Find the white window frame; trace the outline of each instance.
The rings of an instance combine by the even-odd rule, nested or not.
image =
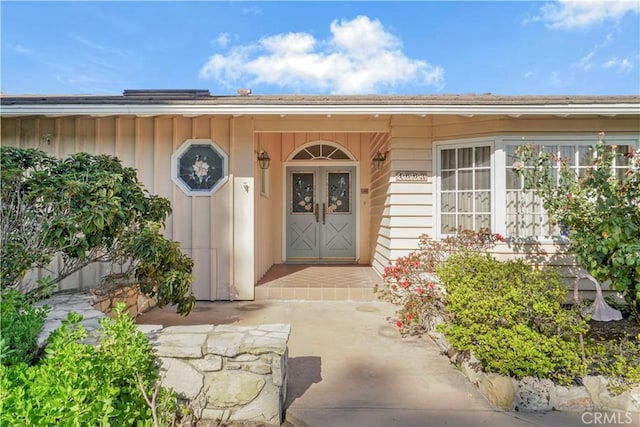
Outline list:
[[[595,132],[588,133],[554,134],[538,135],[534,134],[506,135],[495,135],[478,138],[470,138],[433,142],[434,158],[434,230],[432,234],[434,238],[440,239],[449,235],[441,232],[441,199],[442,177],[441,166],[442,150],[454,148],[462,148],[482,146],[490,146],[491,152],[491,229],[493,233],[498,233],[506,237],[509,242],[530,242],[534,243],[567,242],[567,239],[561,236],[533,236],[529,237],[511,236],[507,235],[506,212],[506,146],[518,144],[559,145],[582,145],[593,146],[599,142]],[[640,135],[631,133],[620,133],[618,134],[605,135],[605,140],[608,144],[627,145],[640,149]]]
[[[491,195],[490,199],[491,211],[491,229],[493,230],[495,226],[495,204],[496,200],[495,191],[495,176],[496,172],[495,163],[495,138],[474,138],[470,139],[465,139],[437,142],[434,143],[435,163],[434,167],[435,175],[433,181],[435,184],[435,215],[434,221],[435,227],[434,233],[436,240],[451,235],[441,232],[441,204],[442,176],[441,167],[442,151],[448,149],[483,147],[489,146],[490,152],[490,189]]]

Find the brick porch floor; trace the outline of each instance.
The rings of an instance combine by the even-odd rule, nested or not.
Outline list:
[[[380,277],[370,266],[356,265],[292,265],[278,264],[271,267],[265,275],[258,283],[255,289],[255,300],[264,300],[375,300],[376,297],[373,292],[374,285],[382,282]]]

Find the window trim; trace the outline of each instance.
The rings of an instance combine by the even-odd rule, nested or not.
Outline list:
[[[483,137],[481,138],[464,139],[436,142],[433,145],[435,154],[434,159],[435,163],[434,172],[434,199],[435,203],[434,208],[434,234],[436,239],[441,239],[451,234],[441,233],[441,202],[442,180],[441,164],[442,156],[442,151],[448,149],[483,147],[489,146],[490,152],[490,178],[491,182],[490,186],[491,198],[490,196],[491,214],[491,228],[494,229],[496,200],[495,195],[495,140],[490,137]]]

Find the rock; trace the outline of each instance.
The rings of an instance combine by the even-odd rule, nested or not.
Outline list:
[[[601,408],[600,399],[600,393],[602,389],[606,389],[606,384],[603,384],[603,379],[599,376],[585,376],[583,379],[583,383],[585,387],[591,398],[595,408]]]
[[[516,406],[518,410],[536,412],[547,411],[552,409],[550,402],[550,395],[551,391],[554,387],[554,383],[548,379],[541,379],[534,377],[525,377],[516,382]]]
[[[467,377],[472,384],[477,385],[479,378],[482,373],[482,366],[480,362],[472,355],[469,358],[464,360],[461,364],[461,368],[463,372]]]
[[[240,352],[243,353],[258,354],[273,353],[281,355],[286,351],[287,341],[281,338],[269,335],[261,336],[246,335],[240,346]]]
[[[557,386],[551,390],[549,401],[550,406],[555,410],[581,412],[594,409],[594,404],[585,386],[573,386],[571,387]]]
[[[265,380],[261,376],[242,371],[231,372],[224,371],[207,374],[205,378],[205,392],[207,395],[207,407],[212,407],[220,409],[229,408],[247,404],[255,399],[260,393],[265,384]]]
[[[233,357],[240,354],[240,348],[243,338],[242,334],[231,332],[218,332],[216,327],[216,331],[209,333],[203,350],[208,354],[214,354],[229,357]]]
[[[201,359],[192,359],[188,361],[193,367],[199,371],[204,372],[213,372],[218,371],[222,369],[223,362],[221,356],[208,354]]]
[[[260,421],[260,425],[267,425],[280,426],[283,416],[279,400],[277,388],[267,385],[258,397],[248,404],[233,411],[230,417],[230,421],[239,421],[250,420]]]
[[[164,332],[159,334],[155,341],[155,348],[156,354],[160,357],[175,357],[198,358],[203,357],[202,349],[207,339],[206,333],[183,333],[179,334],[169,333]]]
[[[600,403],[603,409],[609,410],[631,412],[640,412],[640,386],[637,386],[632,389],[625,391],[618,395],[613,395],[606,391],[605,392],[601,391],[600,396]]]
[[[434,331],[431,331],[427,333],[436,344],[439,348],[443,354],[447,354],[448,350],[452,347],[451,345],[446,338],[443,333]]]
[[[515,396],[513,384],[510,378],[494,373],[489,373],[481,376],[478,381],[478,387],[481,392],[489,401],[494,407],[502,410],[509,411],[514,408]]]
[[[272,378],[274,385],[282,387],[286,387],[286,378],[287,367],[288,353],[286,353],[280,357],[274,357],[272,361],[271,367],[272,373]]]
[[[625,411],[630,412],[640,412],[640,384],[618,395],[613,395],[608,388],[608,380],[602,376],[587,376],[582,380],[585,386],[594,403],[596,409]]]
[[[176,393],[187,399],[192,400],[196,398],[202,390],[204,382],[203,375],[186,362],[177,359],[167,358],[160,358],[162,372],[161,381],[163,386],[169,388],[173,388]]]
[[[271,373],[271,365],[262,363],[250,362],[245,362],[235,361],[229,360],[226,365],[225,368],[229,370],[243,370],[245,371],[263,375]]]

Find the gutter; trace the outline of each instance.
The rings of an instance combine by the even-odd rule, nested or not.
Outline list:
[[[543,115],[557,115],[561,116],[580,115],[599,115],[608,116],[640,114],[640,104],[633,103],[604,104],[600,103],[584,104],[507,105],[486,104],[470,105],[457,105],[445,104],[439,105],[399,104],[395,105],[383,104],[360,105],[356,104],[333,105],[303,104],[290,105],[256,104],[249,105],[227,104],[125,104],[84,103],[72,104],[5,104],[0,107],[0,115],[4,117],[35,116],[59,117],[64,116],[109,116],[124,115],[147,116],[172,115],[197,116],[202,115],[277,115],[284,116],[337,115],[416,115],[420,116],[433,115],[461,115],[465,116],[484,115],[511,115],[515,117],[522,115],[532,116]]]

